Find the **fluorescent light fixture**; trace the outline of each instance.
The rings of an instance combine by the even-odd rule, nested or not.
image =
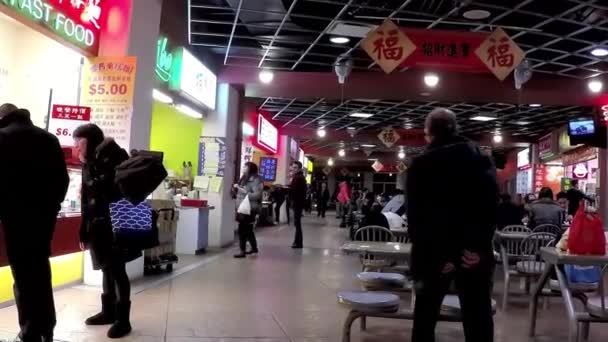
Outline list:
[[[253,126],[246,122],[243,122],[242,125],[242,130],[243,136],[252,136],[255,134],[255,130]]]
[[[471,117],[471,120],[478,121],[486,122],[488,121],[492,121],[498,119],[495,117],[480,115],[479,115],[477,116]]]
[[[608,56],[608,49],[606,48],[596,48],[591,51],[591,53],[592,55],[598,57],[603,57]]]
[[[164,93],[156,89],[153,89],[152,94],[154,99],[162,103],[168,104],[172,104],[174,99]]]
[[[350,114],[350,117],[361,118],[369,118],[373,116],[374,115],[370,113],[366,113],[356,112]]]
[[[351,127],[347,127],[347,130],[356,130],[356,127],[350,126]]]
[[[373,148],[377,146],[374,144],[362,144],[359,146],[366,148]]]
[[[332,158],[329,158],[327,162],[328,167],[329,166],[333,166],[334,164],[334,162]]]
[[[495,134],[493,137],[493,141],[498,144],[502,143],[503,139],[503,136],[500,134]]]
[[[400,151],[398,154],[398,158],[400,159],[404,159],[405,157],[406,156],[404,151]]]
[[[463,17],[470,20],[479,20],[488,18],[491,14],[489,11],[480,9],[476,9],[472,10],[469,10],[463,13]]]
[[[339,44],[345,44],[351,41],[350,40],[348,37],[337,36],[333,36],[335,37],[331,37],[330,40],[332,43]]]
[[[515,121],[513,122],[515,125],[524,126],[531,124],[531,122],[529,121]]]
[[[338,152],[338,154],[340,157],[344,157],[345,155],[346,154],[344,149],[340,149]]]
[[[261,70],[259,74],[259,79],[262,83],[267,84],[271,83],[272,82],[274,78],[274,74],[272,71],[268,70]]]
[[[588,83],[588,87],[590,91],[594,93],[598,93],[602,91],[603,86],[603,82],[598,80],[590,80]]]
[[[371,161],[373,161],[374,162],[378,160],[374,158],[369,158],[366,160]]]
[[[535,103],[536,104],[529,104],[529,107],[531,107],[535,108],[543,106],[541,105],[543,104],[539,104]]]
[[[317,135],[322,138],[324,138],[326,135],[326,130],[323,128],[319,128],[317,131]]]
[[[175,107],[176,109],[186,115],[196,119],[201,119],[203,118],[203,114],[199,112],[198,112],[190,107],[182,104],[177,104]]]
[[[439,82],[439,78],[437,75],[433,74],[426,74],[424,77],[424,82],[426,85],[427,86],[433,88],[437,86]]]

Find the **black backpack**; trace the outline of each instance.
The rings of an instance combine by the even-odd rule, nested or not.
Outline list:
[[[154,191],[155,191],[168,175],[168,174],[162,162],[163,158],[162,152],[140,151],[135,150],[131,152],[131,157],[116,167],[116,172],[115,181],[119,188],[125,199],[135,205],[142,202]]]

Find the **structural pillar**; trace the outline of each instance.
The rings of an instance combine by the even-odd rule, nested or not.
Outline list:
[[[237,158],[237,149],[241,146],[236,144],[238,131],[241,127],[239,123],[240,101],[242,96],[237,89],[230,85],[224,83],[218,85],[216,110],[211,112],[205,117],[202,135],[224,138],[226,145],[226,166],[222,186],[219,193],[209,191],[207,195],[208,205],[214,207],[209,213],[209,247],[226,247],[234,242],[234,231],[236,227],[235,219],[235,201],[230,194],[239,162]]]

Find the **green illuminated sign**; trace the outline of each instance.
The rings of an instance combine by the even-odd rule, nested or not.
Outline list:
[[[156,64],[155,71],[158,78],[160,80],[163,82],[168,82],[171,78],[173,63],[173,53],[167,51],[167,47],[168,39],[162,36],[157,43],[157,47]]]
[[[93,30],[87,26],[91,23],[96,24],[98,19],[101,14],[101,7],[95,4],[71,9],[76,13],[80,13],[76,10],[82,10],[82,15],[80,18],[68,13],[59,5],[50,5],[49,1],[41,0],[0,0],[0,8],[4,7],[8,9],[9,13],[13,12],[35,23],[44,27],[75,44],[93,52],[96,50],[99,32]],[[91,18],[91,14],[94,9],[95,15]],[[89,19],[85,22],[82,18],[84,17]]]

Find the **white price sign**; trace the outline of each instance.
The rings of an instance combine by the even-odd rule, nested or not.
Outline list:
[[[61,146],[73,146],[74,144],[72,135],[75,129],[82,125],[89,123],[91,116],[91,108],[87,107],[66,105],[53,105],[51,115],[49,119],[49,132],[57,136]]]

